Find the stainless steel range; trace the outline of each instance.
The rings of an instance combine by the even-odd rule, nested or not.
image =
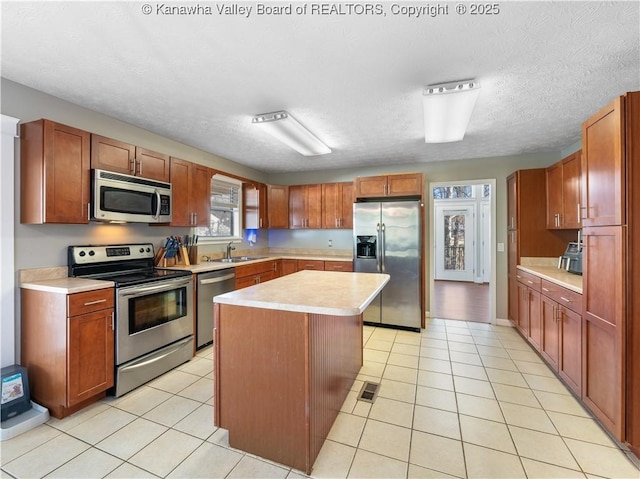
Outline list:
[[[194,311],[192,274],[186,271],[155,269],[154,264],[154,249],[152,243],[138,244],[69,246],[68,251],[68,276],[115,281],[115,385],[113,393],[116,397],[126,393],[152,379],[189,360],[193,357]]]

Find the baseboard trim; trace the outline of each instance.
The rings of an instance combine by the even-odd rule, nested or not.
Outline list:
[[[509,327],[514,327],[514,324],[509,320],[508,319],[496,318],[496,320],[495,325]]]

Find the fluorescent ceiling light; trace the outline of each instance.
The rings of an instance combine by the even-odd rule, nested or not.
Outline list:
[[[480,86],[474,79],[427,86],[423,92],[425,143],[441,143],[459,141],[463,139],[478,95]]]
[[[259,126],[274,137],[305,156],[314,156],[327,154],[331,153],[331,149],[323,143],[289,114],[285,110],[257,115],[252,119],[252,123]]]

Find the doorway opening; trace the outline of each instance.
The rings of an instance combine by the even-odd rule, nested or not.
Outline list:
[[[430,278],[430,316],[434,318],[472,321],[490,323],[495,322],[495,259],[493,246],[495,226],[495,179],[437,183],[431,183],[430,188],[430,204],[432,213],[430,223],[430,237],[432,238]]]

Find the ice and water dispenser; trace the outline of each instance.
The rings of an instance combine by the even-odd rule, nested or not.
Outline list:
[[[357,236],[356,247],[356,258],[376,258],[376,246],[377,236]]]

